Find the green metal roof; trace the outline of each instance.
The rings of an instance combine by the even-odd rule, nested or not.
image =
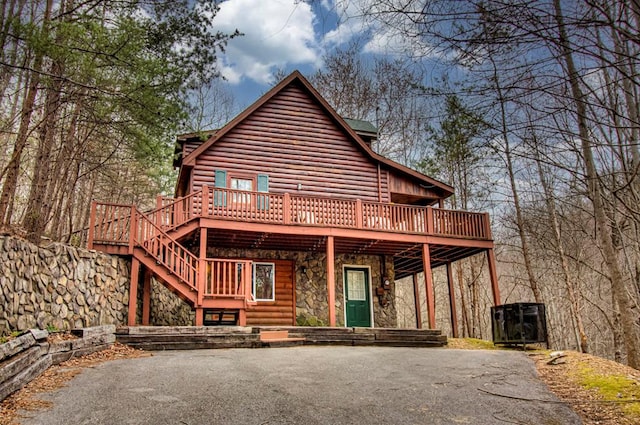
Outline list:
[[[370,133],[373,135],[377,135],[377,128],[371,123],[367,121],[361,120],[352,119],[343,117],[344,120],[355,132]]]

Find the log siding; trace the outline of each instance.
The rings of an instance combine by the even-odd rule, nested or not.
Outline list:
[[[290,326],[295,324],[295,297],[294,272],[293,261],[289,260],[277,260],[270,259],[266,260],[254,260],[254,262],[275,263],[275,301],[259,301],[247,310],[247,326],[258,325]]]
[[[277,94],[200,155],[196,159],[191,186],[191,191],[198,190],[203,184],[215,186],[215,169],[222,169],[233,175],[255,175],[262,173],[269,175],[269,191],[275,193],[294,193],[311,196],[327,196],[368,201],[378,201],[381,193],[384,202],[388,200],[387,178],[378,179],[378,167],[323,110],[321,106],[310,97],[299,83],[293,83]],[[383,185],[379,191],[379,180]],[[194,149],[185,147],[186,152]]]

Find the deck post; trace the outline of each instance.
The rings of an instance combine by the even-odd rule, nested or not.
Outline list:
[[[485,231],[484,235],[486,239],[492,239],[491,224],[489,213],[484,213],[484,223]]]
[[[335,278],[334,261],[335,261],[334,254],[334,236],[328,236],[326,243],[326,256],[327,284],[328,298],[329,320],[329,324],[332,328],[336,326],[335,303]]]
[[[241,309],[239,310],[238,321],[238,326],[246,326],[246,311],[245,309]]]
[[[198,263],[198,273],[196,286],[197,290],[197,307],[202,306],[203,302],[206,282],[206,277],[207,235],[207,228],[201,226],[200,231],[199,260]]]
[[[139,276],[140,264],[137,258],[133,257],[131,265],[131,272],[129,292],[128,315],[128,326],[136,326],[137,301],[137,293]]]
[[[151,282],[151,274],[149,269],[145,267],[144,271],[143,284],[142,310],[142,325],[148,326],[150,323],[150,304]]]
[[[434,234],[434,217],[433,208],[431,207],[427,207],[426,210],[426,232],[429,236],[430,235]]]
[[[361,229],[363,228],[363,209],[362,200],[360,199],[356,199],[355,210],[356,217],[355,218],[356,228]]]
[[[204,309],[201,307],[196,307],[195,310],[195,326],[203,326],[204,322]]]
[[[283,196],[283,224],[287,225],[291,223],[291,197],[290,195],[287,191]]]
[[[131,206],[130,220],[130,224],[129,245],[129,254],[133,254],[134,248],[135,248],[135,244],[137,224],[136,209],[135,205]],[[143,235],[146,237],[147,235]]]
[[[201,189],[201,217],[208,217],[209,215],[209,190],[207,185],[203,185]]]
[[[435,329],[435,296],[434,294],[433,279],[430,259],[429,244],[423,244],[422,249],[422,254],[426,295],[428,319],[428,324],[430,329]]]
[[[415,308],[416,324],[417,329],[422,329],[421,305],[419,293],[419,284],[418,277],[417,273],[414,273],[413,276],[414,296]]]
[[[452,266],[451,262],[446,263],[447,280],[449,291],[450,312],[451,320],[452,334],[453,338],[458,338],[458,330],[457,311],[455,297],[455,290],[454,283]]]
[[[491,283],[493,299],[494,306],[501,305],[500,292],[498,282],[494,250],[495,249],[491,248],[486,251],[488,264],[489,272]]]
[[[95,235],[95,226],[97,211],[97,202],[92,200],[91,206],[89,222],[89,226],[87,238],[87,249],[93,249],[93,243]]]

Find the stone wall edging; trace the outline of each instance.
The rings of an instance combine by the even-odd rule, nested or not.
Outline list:
[[[79,338],[75,339],[48,342],[49,332],[45,330],[32,329],[14,339],[0,345],[0,401],[4,400],[7,396],[20,389],[43,372],[49,367],[70,359],[105,349],[111,346],[115,341],[115,335],[116,329],[115,325],[103,325],[92,327],[75,329],[71,332]]]

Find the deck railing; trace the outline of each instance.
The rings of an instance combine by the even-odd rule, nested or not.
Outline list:
[[[176,241],[167,235],[162,229],[149,219],[145,214],[135,211],[134,215],[137,226],[134,227],[135,231],[131,242],[141,247],[159,263],[163,265],[169,271],[195,290],[197,289],[198,264],[198,258]]]
[[[300,225],[362,229],[388,232],[425,234],[475,239],[491,239],[488,214],[406,205],[331,198],[327,198],[245,191],[205,186],[202,190],[192,194],[193,214],[184,216],[188,219],[197,216],[228,220]],[[179,221],[186,218],[180,217],[173,221]]]
[[[136,209],[130,205],[126,205],[106,203],[99,203],[93,202],[90,218],[88,245],[90,248],[94,243],[103,244],[121,244],[125,245],[129,244],[131,227],[131,220],[132,212]]]
[[[488,214],[408,205],[292,195],[288,193],[283,194],[243,191],[206,186],[201,190],[179,199],[162,198],[161,206],[143,215],[161,231],[167,232],[193,219],[202,218],[290,225],[348,228],[387,232],[421,234],[471,239],[490,240],[491,236]],[[132,207],[114,204],[96,204],[92,216],[90,237],[93,243],[126,244],[130,239]]]
[[[247,260],[207,259],[205,261],[205,273],[204,296],[214,296],[224,298],[244,298],[248,295],[251,296],[252,290],[251,286],[252,282],[252,262]]]

